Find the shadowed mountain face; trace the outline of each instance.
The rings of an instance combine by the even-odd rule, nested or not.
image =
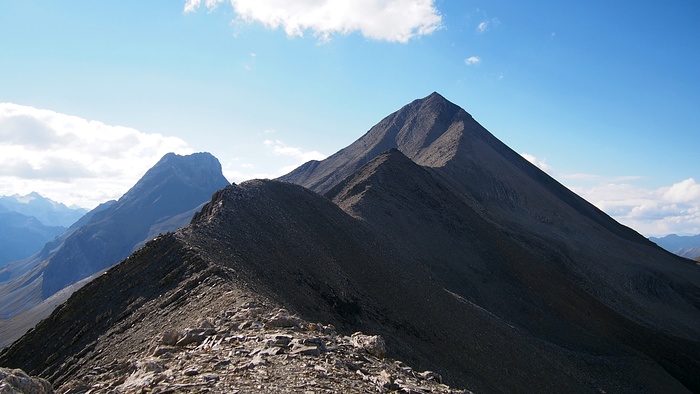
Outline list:
[[[312,321],[331,323],[346,335],[358,330],[384,336],[390,356],[399,357],[418,369],[438,370],[450,384],[481,392],[700,392],[700,271],[697,265],[664,251],[579,198],[495,139],[465,112],[435,93],[390,115],[352,145],[321,162],[308,163],[283,178],[310,187],[323,195],[284,181],[251,181],[219,190],[186,227],[151,243],[80,290],[59,310],[0,355],[0,365],[19,367],[59,384],[80,381],[97,368],[133,354],[152,354],[158,336],[171,324],[190,324],[217,303],[262,296]]]
[[[577,335],[611,336],[589,326],[592,322],[603,329],[627,327],[619,322],[600,324],[612,315],[675,337],[692,340],[696,349],[700,323],[700,272],[696,266],[666,253],[632,230],[618,223],[558,183],[495,138],[464,111],[434,92],[424,99],[415,101],[387,117],[354,143],[323,161],[305,165],[280,179],[302,185],[324,194],[349,213],[371,225],[431,266],[434,273],[451,285],[452,291],[536,335],[565,343],[592,343]],[[675,371],[683,375],[685,361],[679,359]],[[380,153],[391,147],[399,150],[386,155]],[[653,355],[652,347],[643,351]],[[697,354],[692,364],[698,366]],[[581,318],[587,313],[596,317]]]
[[[570,230],[568,224],[570,217],[585,220],[627,239],[642,243],[647,242],[640,235],[618,223],[558,183],[494,137],[465,111],[436,93],[417,100],[385,118],[354,143],[322,161],[307,163],[278,179],[304,186],[323,195],[366,163],[389,149],[396,148],[418,165],[430,168],[440,181],[498,223],[508,222],[515,225],[524,225],[544,235],[563,238],[562,232]],[[533,221],[544,224],[538,227],[533,226]]]
[[[152,352],[153,342],[175,316],[190,324],[207,311],[206,300],[227,299],[235,291],[231,304],[242,298],[264,297],[312,319],[332,323],[345,334],[359,330],[384,335],[391,356],[400,357],[420,369],[438,369],[451,383],[482,391],[526,391],[587,392],[599,389],[614,391],[634,391],[643,388],[659,391],[683,392],[683,387],[647,356],[610,338],[591,340],[591,345],[562,346],[518,327],[454,292],[459,286],[440,279],[432,267],[373,231],[371,227],[345,213],[330,201],[299,186],[273,181],[253,181],[219,191],[187,227],[153,242],[80,290],[59,310],[7,350],[0,358],[0,364],[21,368],[60,384],[80,379],[96,367],[135,353]],[[47,364],[45,354],[55,354]],[[511,278],[511,288],[519,279]],[[40,342],[43,350],[34,352]]]
[[[43,250],[28,260],[11,264],[4,268],[5,274],[0,273],[0,316],[5,320],[30,309],[70,285],[99,272],[122,260],[148,240],[163,232],[172,231],[188,223],[195,211],[210,198],[213,192],[227,185],[228,181],[223,177],[218,160],[208,153],[180,156],[171,153],[166,155],[152,168],[125,194],[117,201],[97,208],[73,226],[63,235],[45,246]],[[3,329],[6,322],[0,322],[0,334],[12,336]],[[24,316],[21,320],[36,323],[34,316]],[[6,338],[1,338],[0,343],[7,345]]]
[[[125,258],[141,243],[147,240],[151,227],[182,213],[192,210],[209,199],[212,193],[228,184],[227,180],[223,177],[218,160],[206,152],[188,156],[167,154],[152,168],[125,194],[110,208],[95,215],[91,222],[76,231],[55,254],[45,269],[41,295],[46,298],[67,285],[100,271]]]
[[[634,320],[649,321],[675,335],[692,338],[700,321],[700,316],[693,314],[693,321],[688,321],[687,313],[696,309],[699,292],[692,289],[697,282],[697,269],[675,259],[632,230],[620,224],[560,184],[499,141],[463,110],[434,92],[425,98],[413,102],[385,118],[354,143],[321,162],[305,165],[279,179],[305,186],[320,193],[326,193],[385,150],[395,148],[430,175],[433,182],[448,191],[453,201],[470,208],[472,213],[511,239],[577,284],[609,307]],[[417,245],[428,248],[445,237],[433,237],[428,233],[418,238],[425,241]],[[395,180],[394,185],[377,194],[385,195],[404,192],[405,188]],[[661,295],[661,304],[649,310],[648,296]],[[362,219],[382,225],[383,221],[370,214]],[[403,228],[394,236],[399,239],[412,236]],[[337,203],[348,208],[350,192]],[[456,241],[454,249],[462,249],[462,241]],[[453,264],[463,264],[456,257]],[[415,190],[427,190],[422,185]],[[475,238],[485,238],[476,233]],[[355,194],[354,199],[363,199]]]

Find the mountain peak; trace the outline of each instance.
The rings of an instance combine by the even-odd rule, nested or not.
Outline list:
[[[65,244],[52,258],[46,268],[42,285],[42,295],[47,297],[77,280],[90,275],[114,264],[125,257],[138,245],[161,232],[177,228],[189,221],[194,212],[190,212],[209,199],[212,193],[229,184],[222,173],[219,161],[208,152],[181,156],[173,153],[166,154],[126,193],[114,204],[92,217],[89,223],[67,239]],[[80,256],[74,256],[74,250],[80,250]],[[180,218],[181,213],[187,216]],[[73,246],[80,243],[81,247]]]
[[[135,198],[140,198],[146,193],[157,188],[160,183],[167,181],[181,183],[200,190],[218,190],[222,184],[230,183],[223,177],[221,165],[217,158],[207,152],[200,152],[187,155],[180,155],[173,153],[167,153],[150,169],[143,176],[132,188],[119,199],[118,204],[128,203]]]
[[[300,184],[322,194],[326,192],[354,171],[380,154],[391,149],[398,149],[410,160],[420,165],[435,167],[443,166],[455,156],[462,145],[463,134],[467,131],[479,136],[487,132],[464,110],[446,99],[436,91],[424,98],[415,100],[385,118],[354,143],[330,157],[320,162],[307,164],[280,178],[280,180]]]
[[[197,162],[197,163],[215,165],[219,163],[218,159],[208,152],[199,152],[186,155],[181,155],[171,152],[164,155],[158,162],[154,167],[167,163],[175,164],[176,163],[182,163],[186,161]]]
[[[418,101],[419,102],[429,102],[427,101],[434,102],[443,102],[448,103],[452,105],[456,105],[455,104],[451,102],[442,95],[436,91],[434,91],[430,94],[422,98],[414,100],[414,102]]]
[[[459,106],[447,99],[438,92],[434,92],[427,96],[416,100],[415,100],[398,110],[395,114],[406,113],[412,113],[423,116],[431,116],[443,118],[449,120],[454,118],[458,113],[467,119],[473,119],[471,115]]]

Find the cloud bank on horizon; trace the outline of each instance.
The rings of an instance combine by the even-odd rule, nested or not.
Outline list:
[[[442,18],[431,0],[328,0],[299,2],[294,0],[230,0],[230,4],[240,20],[249,23],[257,22],[271,29],[283,28],[286,34],[291,37],[302,37],[305,31],[310,31],[322,41],[327,41],[335,34],[347,34],[358,32],[368,39],[405,43],[413,38],[430,34],[441,27]],[[202,0],[187,0],[184,9],[185,13],[195,12],[202,4]],[[226,0],[205,0],[205,5],[211,12]]]
[[[0,195],[25,194],[36,191],[44,196],[66,204],[91,208],[103,202],[120,197],[151,167],[165,154],[169,152],[184,154],[192,153],[186,142],[179,138],[147,133],[128,127],[107,125],[102,122],[11,103],[0,103]]]
[[[633,181],[643,178],[638,176],[605,177],[594,174],[569,174],[556,171],[544,160],[527,153],[520,153],[524,158],[565,185],[592,204],[620,222],[647,236],[661,236],[674,233],[684,235],[700,234],[700,184],[692,177],[673,184],[652,189],[636,186]]]

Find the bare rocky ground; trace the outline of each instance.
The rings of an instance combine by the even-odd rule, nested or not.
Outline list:
[[[431,371],[416,371],[400,361],[384,358],[386,350],[382,337],[357,333],[347,336],[338,334],[332,326],[307,322],[285,310],[256,302],[249,302],[239,308],[232,308],[210,318],[201,319],[195,327],[178,330],[167,329],[160,335],[151,339],[148,352],[135,355],[128,359],[116,359],[109,363],[93,367],[92,372],[56,388],[59,393],[228,393],[358,393],[381,392],[422,393],[467,393],[442,384],[440,375]]]
[[[309,322],[282,308],[282,304],[254,290],[247,282],[237,279],[238,271],[210,265],[199,258],[197,253],[176,241],[174,236],[164,236],[78,291],[51,316],[0,355],[0,366],[20,368],[51,383],[56,393],[357,393],[380,392],[429,393],[465,393],[442,384],[440,374],[414,370],[405,364],[385,356],[397,353],[378,336],[338,330],[329,325]],[[8,388],[0,394],[23,392],[45,393],[53,391],[28,391]]]

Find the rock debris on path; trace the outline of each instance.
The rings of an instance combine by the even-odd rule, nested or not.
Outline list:
[[[251,302],[235,310],[228,310],[213,318],[201,320],[197,327],[177,331],[165,329],[159,338],[152,338],[151,351],[128,360],[115,360],[109,364],[93,368],[93,374],[84,375],[79,381],[69,381],[56,391],[60,393],[251,393],[256,392],[279,393],[369,393],[373,392],[428,393],[468,393],[442,384],[440,375],[431,371],[419,372],[399,361],[384,358],[386,351],[384,340],[379,336],[367,335],[358,332],[348,336],[338,334],[332,326],[307,322],[283,309],[272,308],[260,303]]]

